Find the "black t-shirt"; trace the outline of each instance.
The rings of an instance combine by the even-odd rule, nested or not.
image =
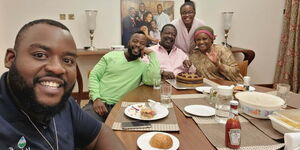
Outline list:
[[[2,150],[6,149],[11,150],[23,149],[24,150],[47,150],[51,149],[50,147],[30,122],[28,118],[20,111],[12,101],[6,84],[7,73],[4,73],[1,78],[0,83],[0,149]],[[92,118],[87,114],[84,111],[83,112],[71,96],[66,103],[66,107],[59,113],[54,116],[57,131],[59,150],[69,150],[77,148],[81,148],[87,146],[98,134],[101,128],[101,123]],[[41,132],[56,150],[56,143],[54,123],[52,118],[48,125],[43,125],[35,122],[35,124]]]

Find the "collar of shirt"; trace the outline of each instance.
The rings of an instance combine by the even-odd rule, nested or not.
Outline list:
[[[159,51],[163,51],[167,52],[167,50],[162,46],[158,43],[158,49]],[[170,53],[169,54],[173,53],[177,51],[177,48],[174,44],[173,46]]]

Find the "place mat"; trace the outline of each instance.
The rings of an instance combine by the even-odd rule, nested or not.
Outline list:
[[[296,109],[300,108],[300,94],[294,93],[295,92],[290,92],[287,99],[287,105],[294,108],[298,108]],[[269,93],[267,94],[277,95],[277,91],[271,91],[266,93]]]
[[[242,116],[238,116],[240,117],[241,127],[242,128],[241,133],[241,145],[240,149],[243,150],[258,150],[262,149],[267,150],[271,150],[278,149],[284,146],[284,144],[283,143],[279,143],[273,140],[259,130],[245,119],[242,119]],[[230,149],[225,146],[225,125],[223,124],[217,123],[214,118],[215,117],[192,117],[193,119],[214,147],[215,146],[217,149],[224,150]]]
[[[151,128],[142,128],[126,129],[127,132],[128,131],[179,131],[179,127],[175,113],[173,105],[171,104],[168,109],[169,111],[169,113],[167,117],[157,120],[152,121],[148,121],[151,123]],[[121,107],[119,110],[119,115],[116,120],[113,124],[112,129],[115,130],[125,130],[121,127],[121,123],[124,122],[137,121],[134,119],[132,119],[126,116],[124,112],[125,108],[133,104],[138,104],[138,102],[122,102]]]
[[[275,140],[280,140],[284,138],[284,135],[279,132],[273,128],[272,127],[271,120],[267,119],[258,119],[250,116],[244,113],[240,113],[240,115],[242,115],[244,117],[256,127],[264,133],[271,138]]]
[[[173,98],[171,97],[173,102],[180,110],[186,117],[191,117],[193,116],[189,114],[184,111],[184,108],[189,105],[203,105],[210,106],[214,108],[214,106],[213,104],[209,104],[208,100],[207,100],[203,94],[187,94],[189,95],[175,97],[175,99],[173,95],[172,94]],[[191,97],[193,98],[188,98]]]

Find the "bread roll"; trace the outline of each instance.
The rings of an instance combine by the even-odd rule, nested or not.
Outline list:
[[[152,137],[150,141],[150,145],[155,148],[162,149],[168,149],[172,147],[173,146],[173,142],[171,137],[168,135],[163,134],[159,133],[156,134]]]

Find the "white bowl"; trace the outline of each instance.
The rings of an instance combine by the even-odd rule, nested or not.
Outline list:
[[[253,117],[258,118],[264,119],[268,119],[268,115],[272,114],[275,110],[276,111],[280,110],[282,105],[285,103],[284,100],[277,96],[272,95],[264,93],[258,92],[239,92],[241,93],[236,93],[235,96],[239,101],[241,106],[242,111],[247,114]]]
[[[124,50],[124,46],[122,45],[112,45],[111,48],[111,50]]]

